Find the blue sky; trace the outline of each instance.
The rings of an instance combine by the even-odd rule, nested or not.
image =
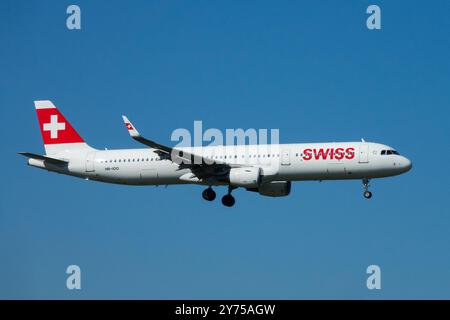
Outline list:
[[[221,1],[0,1],[0,100],[2,147],[2,174],[0,194],[0,298],[136,298],[140,299],[263,298],[267,299],[350,298],[450,298],[450,213],[448,208],[450,72],[449,1]],[[26,166],[26,160],[15,153],[21,151],[44,153],[32,100],[49,99],[55,103],[88,143],[98,148],[127,148],[142,147],[130,139],[119,117],[125,113],[146,136],[169,145],[171,132],[178,127],[192,129],[194,120],[202,120],[205,128],[279,128],[282,143],[330,141],[368,140],[392,145],[414,162],[413,170],[403,176],[372,181],[373,199],[364,200],[360,181],[314,182],[295,182],[290,197],[273,199],[236,189],[236,206],[231,209],[201,199],[201,186],[131,187],[96,183],[54,174]],[[382,30],[370,32],[365,25],[367,5],[377,3],[382,9]],[[67,265],[78,264],[82,272],[82,291],[68,291],[65,286]],[[82,30],[70,32],[66,27],[66,7],[75,2],[82,11]],[[382,290],[366,289],[366,268],[373,263],[382,267]],[[219,197],[226,189],[218,188]]]

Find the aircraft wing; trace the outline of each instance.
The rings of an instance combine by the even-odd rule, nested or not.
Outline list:
[[[131,137],[135,140],[152,148],[157,149],[161,153],[166,155],[174,162],[178,164],[183,164],[187,166],[201,166],[199,167],[207,166],[224,167],[224,166],[229,168],[234,167],[243,167],[238,164],[230,164],[223,162],[206,158],[202,156],[187,152],[179,149],[166,146],[145,138],[138,132],[134,126],[124,114],[122,117],[126,127]]]

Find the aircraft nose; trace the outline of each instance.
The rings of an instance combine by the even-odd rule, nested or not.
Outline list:
[[[409,171],[412,167],[412,161],[405,157],[403,163],[403,165],[405,172]]]

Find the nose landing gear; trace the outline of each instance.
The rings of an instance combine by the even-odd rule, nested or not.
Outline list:
[[[372,192],[371,192],[368,190],[370,185],[369,184],[369,179],[363,179],[362,182],[363,182],[363,186],[364,192],[363,194],[366,199],[370,199],[372,196]]]

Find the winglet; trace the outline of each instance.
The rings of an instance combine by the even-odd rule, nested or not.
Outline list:
[[[138,131],[136,130],[134,126],[125,115],[122,115],[122,117],[126,127],[129,132],[129,133],[133,138],[140,137],[140,135]]]

